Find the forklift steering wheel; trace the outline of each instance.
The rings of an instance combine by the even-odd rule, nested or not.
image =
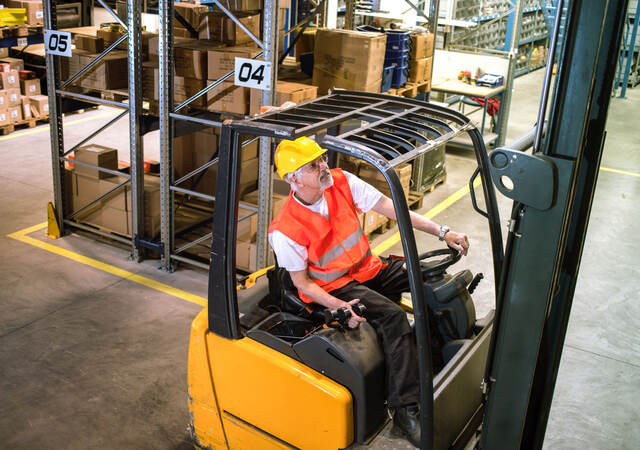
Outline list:
[[[459,251],[448,246],[447,248],[434,250],[420,254],[418,258],[419,259],[422,273],[424,278],[441,277],[446,269],[447,268],[459,261],[462,255]],[[445,258],[433,261],[425,261],[438,256],[442,256],[447,255]]]

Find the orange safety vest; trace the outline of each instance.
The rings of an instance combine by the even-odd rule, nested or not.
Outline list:
[[[328,207],[329,220],[303,206],[293,198],[293,190],[278,216],[272,221],[268,232],[278,231],[308,250],[308,264],[307,271],[310,278],[327,292],[340,288],[352,281],[364,282],[371,279],[377,275],[382,266],[380,258],[371,253],[369,243],[361,227],[348,182],[341,169],[331,169],[334,185],[323,191]],[[308,304],[313,301],[299,291],[300,298]]]

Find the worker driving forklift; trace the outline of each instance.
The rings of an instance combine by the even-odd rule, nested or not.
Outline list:
[[[394,418],[395,432],[406,436],[413,445],[419,446],[420,437],[418,372],[415,343],[406,313],[399,305],[402,293],[410,290],[402,259],[382,259],[371,253],[368,241],[359,223],[358,212],[364,213],[371,210],[396,220],[392,201],[371,185],[340,169],[329,169],[325,150],[309,137],[301,137],[293,141],[284,140],[278,145],[274,158],[278,175],[290,184],[292,193],[269,229],[269,239],[279,266],[287,271],[301,299],[313,307],[333,310],[346,309],[349,318],[347,323],[349,328],[357,328],[360,323],[368,320],[374,328],[384,353],[386,372],[386,393],[388,406],[395,410]],[[459,252],[466,254],[469,246],[467,236],[450,230],[448,226],[439,226],[430,220],[414,212],[410,212],[412,227],[434,235]],[[353,308],[356,304],[365,305],[364,314],[357,314]]]
[[[468,237],[410,211],[395,168],[464,134],[470,135],[480,161],[477,175],[487,168],[485,147],[475,126],[461,113],[425,102],[378,94],[338,91],[327,96],[250,119],[225,124],[222,128],[212,245],[208,308],[198,315],[192,326],[189,362],[189,388],[193,435],[198,446],[218,448],[343,448],[365,445],[396,447],[407,441],[424,449],[423,441],[433,441],[438,449],[466,442],[480,424],[482,405],[481,383],[491,334],[492,314],[477,320],[471,294],[483,275],[464,270],[450,275],[446,270],[469,250]],[[278,175],[291,184],[291,195],[269,228],[269,238],[278,263],[252,286],[237,289],[234,263],[238,197],[240,134],[270,136],[279,144],[273,158]],[[404,256],[382,258],[372,254],[356,214],[372,209],[398,222]],[[328,152],[347,154],[377,167],[389,184],[390,199],[350,173],[329,167],[325,159]],[[501,264],[502,244],[493,185],[482,186],[490,231],[493,240],[494,270]],[[412,227],[436,236],[444,243],[442,249],[418,254]],[[402,292],[411,298],[410,306],[399,306]]]

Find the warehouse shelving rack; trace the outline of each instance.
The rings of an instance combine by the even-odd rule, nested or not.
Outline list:
[[[157,121],[160,132],[160,154],[161,224],[160,239],[144,235],[144,186],[142,133],[151,130],[142,110],[141,67],[141,12],[142,0],[127,0],[127,16],[126,23],[102,0],[97,0],[127,32],[80,71],[66,80],[60,80],[60,66],[58,56],[46,54],[47,82],[50,110],[50,129],[55,209],[60,230],[63,235],[71,229],[78,229],[130,246],[132,259],[139,262],[143,259],[146,248],[161,253],[161,269],[172,271],[176,260],[205,268],[209,265],[180,255],[183,251],[208,239],[210,235],[205,234],[194,241],[176,248],[174,224],[175,194],[180,193],[211,202],[215,197],[181,188],[180,183],[200,174],[217,162],[213,160],[179,180],[173,180],[173,136],[208,127],[221,127],[220,114],[204,112],[185,113],[184,108],[233,75],[233,71],[211,84],[200,92],[178,105],[173,104],[173,55],[173,0],[162,0],[159,4],[159,116]],[[75,80],[92,70],[108,53],[128,40],[128,99],[124,101],[108,100],[66,90]],[[129,114],[130,174],[89,165],[69,158],[70,154],[93,139],[127,114]],[[62,99],[71,99],[119,108],[123,111],[70,148],[65,148],[62,118]],[[72,162],[77,166],[86,166],[104,173],[123,177],[124,181],[103,195],[74,211],[65,199],[65,162]],[[132,238],[78,222],[77,217],[106,198],[125,188],[131,189]],[[262,50],[258,55],[272,64],[270,89],[263,91],[262,104],[273,104],[277,71],[277,0],[265,0],[263,11],[263,42],[254,36],[238,19],[217,0],[210,3],[221,10],[248,34]],[[267,250],[266,232],[271,206],[270,140],[263,139],[260,144],[259,183],[259,208],[246,206],[258,215],[258,261],[262,266],[266,262]],[[57,30],[56,0],[45,0],[43,4],[45,29]]]
[[[61,233],[65,233],[68,228],[79,229],[118,241],[131,247],[131,258],[139,262],[143,256],[146,239],[144,232],[143,152],[141,134],[142,97],[141,92],[141,0],[128,0],[127,24],[110,8],[101,0],[97,0],[126,30],[125,34],[74,75],[64,81],[60,79],[59,56],[46,53],[47,84],[49,101],[50,130],[54,195],[54,204]],[[74,161],[77,166],[86,166],[107,174],[122,176],[125,181],[103,195],[75,211],[65,200],[66,184],[65,175],[65,162],[72,162],[68,155],[128,114],[129,118],[130,173],[126,174],[80,162]],[[103,99],[67,90],[73,82],[88,72],[116,47],[127,40],[128,43],[128,102]],[[64,137],[62,117],[62,99],[72,99],[99,105],[107,105],[124,110],[107,123],[92,132],[85,138],[67,150],[64,145]],[[111,232],[84,225],[76,219],[80,214],[107,197],[128,186],[131,191],[132,239]],[[43,0],[44,29],[57,30],[57,5],[55,0]]]
[[[626,89],[629,87],[635,87],[640,81],[640,39],[638,39],[637,0],[629,2],[626,15],[621,47],[618,63],[614,94],[620,88],[619,98],[626,98]]]
[[[449,44],[470,48],[500,50],[507,52],[511,51],[512,36],[518,33],[517,47],[517,53],[525,58],[519,58],[516,64],[514,76],[519,76],[545,66],[545,60],[542,56],[538,64],[531,65],[532,57],[535,48],[542,46],[548,48],[550,32],[553,27],[553,13],[557,0],[449,0],[441,10],[439,22],[453,27]]]
[[[176,248],[175,206],[177,193],[194,197],[206,202],[214,202],[216,197],[181,187],[187,180],[193,180],[217,163],[217,158],[213,158],[208,162],[178,180],[174,179],[173,162],[173,142],[176,122],[188,122],[205,127],[221,127],[220,115],[203,113],[189,114],[183,111],[190,104],[233,76],[233,71],[207,85],[204,89],[178,105],[174,105],[173,84],[173,29],[174,7],[173,0],[159,0],[159,115],[160,139],[161,239],[161,268],[171,272],[174,268],[174,262],[182,262],[208,269],[208,264],[193,257],[185,256],[183,252],[207,242],[211,237],[211,233],[203,233]],[[262,104],[274,104],[275,81],[277,77],[277,0],[265,0],[263,8],[263,41],[251,33],[219,0],[211,0],[206,3],[217,7],[239,26],[262,50],[255,58],[261,57],[271,64],[270,90],[263,91]],[[254,212],[243,220],[248,220],[252,214],[258,214],[258,266],[265,265],[268,253],[266,231],[270,219],[272,174],[270,170],[270,140],[261,138],[258,165],[259,209],[249,205],[242,206]],[[211,221],[210,215],[201,221],[202,227],[206,227]],[[191,230],[197,228],[196,224],[187,230]]]

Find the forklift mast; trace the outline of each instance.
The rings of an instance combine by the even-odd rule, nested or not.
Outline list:
[[[544,146],[531,155],[498,148],[489,157],[493,180],[499,190],[514,201],[497,301],[496,324],[487,369],[488,395],[480,445],[484,449],[542,448],[571,307],[606,134],[604,129],[608,111],[627,0],[575,0],[568,2],[562,51],[557,61],[557,75]],[[501,180],[504,175],[512,179],[513,185],[506,189]]]

